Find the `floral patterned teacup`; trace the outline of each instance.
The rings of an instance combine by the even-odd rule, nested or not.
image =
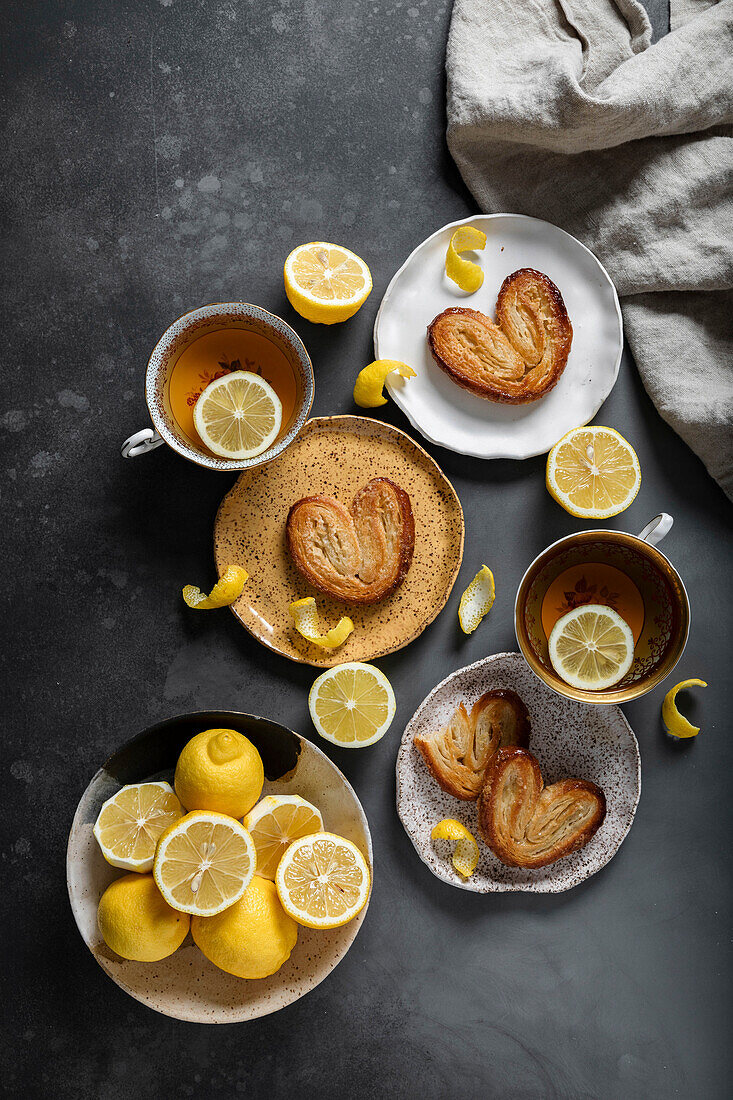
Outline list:
[[[684,651],[689,631],[690,613],[688,596],[679,574],[656,546],[672,527],[672,517],[661,513],[637,535],[607,530],[590,530],[568,536],[550,545],[532,562],[519,585],[515,605],[515,630],[520,649],[533,672],[557,693],[587,703],[619,704],[648,693],[670,674]],[[608,690],[594,691],[575,689],[560,678],[551,665],[548,652],[548,636],[551,624],[565,612],[584,603],[601,603],[615,608],[631,625],[635,641],[633,664],[624,678]]]

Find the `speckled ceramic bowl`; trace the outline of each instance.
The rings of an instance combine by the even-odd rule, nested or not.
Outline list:
[[[203,956],[189,935],[179,951],[158,963],[139,963],[122,959],[106,947],[98,930],[96,916],[99,899],[110,882],[124,873],[106,863],[91,832],[103,802],[125,784],[154,779],[171,780],[183,744],[203,729],[219,727],[236,729],[252,740],[263,758],[266,780],[262,795],[297,793],[320,807],[326,829],[354,841],[373,867],[372,845],[366,817],[355,792],[338,768],[315,745],[284,727],[266,719],[234,712],[196,712],[174,717],[148,729],[116,751],[91,780],[77,808],[69,838],[67,854],[67,883],[73,914],[82,937],[104,971],[127,993],[156,1011],[183,1020],[200,1023],[228,1023],[249,1020],[277,1011],[303,996],[326,978],[348,951],[366,915],[368,905],[348,924],[331,932],[299,928],[298,942],[286,964],[273,976],[257,980],[243,980],[219,970]]]
[[[165,443],[184,458],[211,469],[229,472],[260,467],[281,454],[295,439],[305,423],[311,408],[314,396],[314,377],[311,361],[304,345],[293,329],[279,317],[258,306],[242,302],[209,304],[184,314],[167,329],[154,348],[147,366],[145,388],[146,400],[155,429],[145,428],[129,437],[122,445],[122,455],[126,458],[137,457]],[[282,352],[292,369],[297,391],[293,411],[272,445],[261,454],[249,459],[233,460],[218,457],[184,432],[173,415],[169,396],[170,376],[183,351],[201,336],[217,330],[231,328],[244,329],[268,340]]]
[[[518,652],[492,655],[449,676],[427,696],[404,731],[397,759],[397,812],[419,856],[434,875],[453,886],[481,893],[515,891],[554,893],[570,889],[597,872],[613,858],[631,827],[641,791],[641,761],[636,737],[618,706],[599,708],[565,699],[536,678]],[[445,793],[433,779],[413,741],[417,733],[428,733],[446,724],[461,701],[469,708],[485,692],[497,688],[514,689],[528,708],[531,724],[529,750],[537,757],[546,785],[568,776],[591,780],[603,789],[607,803],[607,816],[596,834],[583,849],[541,869],[533,870],[504,866],[478,836],[476,803],[459,800]],[[432,826],[445,817],[459,820],[478,838],[481,855],[478,866],[472,877],[465,881],[451,865],[449,842],[431,840]]]

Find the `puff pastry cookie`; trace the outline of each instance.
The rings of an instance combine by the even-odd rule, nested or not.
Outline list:
[[[317,495],[303,498],[291,506],[286,525],[287,547],[295,565],[308,582],[328,596],[349,604],[367,605],[378,602],[393,592],[403,583],[411,564],[414,547],[414,520],[408,494],[389,479],[381,477],[372,480],[358,492],[349,510],[333,496]]]
[[[573,778],[563,779],[545,788],[537,760],[525,747],[499,748],[488,766],[485,785],[479,800],[479,829],[487,845],[504,865],[526,868],[541,868],[585,846],[597,831],[606,816],[606,801],[603,791],[592,782]]]
[[[420,752],[432,776],[443,790],[457,798],[468,801],[477,799],[483,787],[487,768],[501,745],[528,745],[530,732],[530,721],[525,707],[518,695],[507,689],[498,689],[486,693],[475,703],[469,713],[462,702],[446,726],[433,733],[414,737],[414,744]]]
[[[499,402],[521,404],[539,399],[554,387],[565,367],[572,342],[572,328],[560,291],[545,274],[525,267],[509,275],[500,288],[496,308],[497,324],[480,311],[459,307],[449,308],[437,316],[428,327],[428,343],[437,364],[457,384],[484,398]]]

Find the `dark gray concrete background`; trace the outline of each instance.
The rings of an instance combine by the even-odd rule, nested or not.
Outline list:
[[[191,709],[228,707],[267,715],[311,736],[306,694],[315,672],[273,656],[249,637],[229,613],[193,614],[181,604],[181,585],[212,581],[211,522],[233,479],[192,466],[165,448],[133,462],[119,459],[120,440],[148,422],[143,396],[145,360],[159,335],[182,311],[210,301],[243,298],[278,312],[299,331],[315,362],[317,414],[352,412],[353,377],[371,358],[373,317],[390,276],[414,246],[442,224],[476,211],[445,149],[443,60],[450,0],[238,2],[234,0],[29,0],[5,6],[4,265],[3,478],[5,677],[2,769],[4,1005],[9,1011],[1,1085],[8,1095],[96,1098],[222,1096],[582,1098],[659,1100],[729,1096],[730,773],[730,505],[691,452],[656,415],[628,355],[598,421],[615,426],[636,445],[644,475],[639,498],[612,526],[635,531],[663,508],[676,522],[664,547],[688,584],[693,610],[692,638],[675,677],[701,676],[711,685],[688,705],[704,730],[694,743],[672,744],[660,728],[661,689],[625,708],[643,754],[643,793],[634,828],[614,861],[590,881],[562,896],[476,896],[442,885],[419,862],[395,815],[394,762],[401,731],[423,697],[446,673],[492,652],[514,649],[512,598],[525,565],[548,542],[580,527],[544,490],[544,459],[484,463],[428,446],[460,493],[468,523],[464,566],[446,611],[411,647],[379,662],[397,690],[398,718],[381,744],[359,753],[325,748],[355,784],[375,837],[376,879],[368,918],[349,956],[321,987],[280,1014],[249,1025],[189,1026],[155,1015],[126,996],[98,968],[76,932],[65,893],[65,841],[75,805],[92,773],[115,746],[153,721]],[[375,291],[355,319],[329,331],[294,315],[283,294],[281,267],[290,247],[316,237],[343,242],[369,261]],[[498,596],[490,618],[467,640],[455,625],[459,593],[483,560],[496,572]],[[390,404],[377,414],[409,431],[400,411]],[[660,1],[652,10],[660,33],[667,19]]]

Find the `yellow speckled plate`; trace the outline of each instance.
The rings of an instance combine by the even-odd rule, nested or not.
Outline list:
[[[282,455],[265,466],[244,472],[221,503],[215,523],[214,544],[216,564],[221,573],[229,563],[243,563],[251,575],[240,598],[230,608],[245,628],[268,648],[298,662],[326,668],[347,661],[368,661],[409,644],[433,621],[448,599],[462,561],[464,534],[463,512],[455,490],[429,455],[402,431],[379,421],[353,415],[308,420],[298,437]],[[312,588],[294,567],[285,546],[285,528],[289,507],[300,498],[317,493],[334,495],[348,507],[358,490],[374,477],[387,476],[409,493],[415,521],[415,552],[408,576],[400,589],[376,605],[359,607],[331,600]],[[351,617],[356,627],[344,645],[335,651],[321,651],[298,634],[287,610],[293,599],[314,595],[325,631],[345,614]]]

